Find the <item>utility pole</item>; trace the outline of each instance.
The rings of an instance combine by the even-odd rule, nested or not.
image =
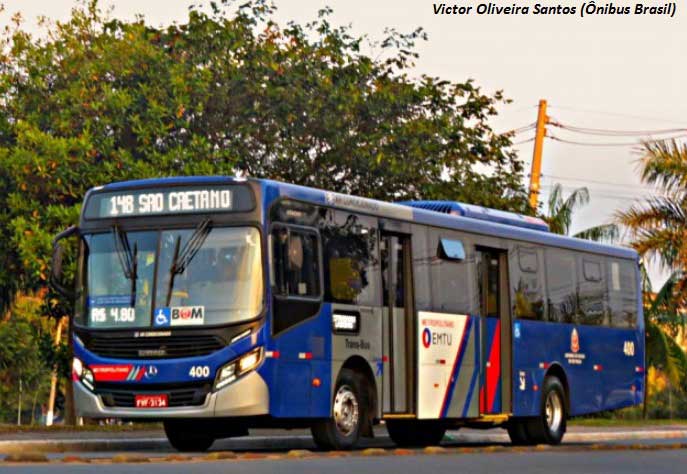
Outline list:
[[[531,170],[530,183],[530,192],[529,197],[530,205],[533,210],[537,209],[540,187],[541,168],[543,147],[544,140],[546,136],[546,128],[549,118],[547,115],[547,100],[540,100],[539,105],[539,109],[536,127],[534,150]]]
[[[54,409],[56,392],[58,375],[57,372],[57,367],[53,367],[51,378],[51,384],[48,405],[48,410],[46,416],[46,426],[52,426],[54,417]],[[57,325],[55,340],[55,347],[59,347],[61,341],[62,331],[66,318],[61,318]]]

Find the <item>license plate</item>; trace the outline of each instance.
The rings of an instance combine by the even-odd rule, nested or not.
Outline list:
[[[163,408],[168,407],[168,394],[143,395],[135,395],[135,408]]]

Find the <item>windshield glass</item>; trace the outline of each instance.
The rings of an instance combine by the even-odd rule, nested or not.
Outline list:
[[[217,324],[240,321],[253,318],[260,312],[262,299],[261,253],[257,228],[222,228],[210,230],[198,250],[184,261],[189,263],[177,274],[172,267],[176,256],[177,264],[194,233],[193,230],[164,231],[161,235],[160,261],[158,268],[158,284],[156,294],[155,326],[178,325]]]
[[[131,275],[127,275],[124,262],[128,258],[120,254],[125,251],[116,245],[117,234],[111,233],[90,235],[85,237],[86,249],[87,301],[87,310],[83,314],[88,320],[80,322],[93,327],[140,327],[150,325],[157,242],[158,237],[157,232],[131,232],[121,234],[123,238],[127,239],[132,261],[135,261],[136,271]]]
[[[257,228],[215,228],[199,226],[195,229],[188,229],[121,233],[128,239],[128,246],[117,245],[117,233],[89,235],[85,239],[87,311],[82,312],[80,324],[99,328],[200,326],[233,323],[255,318],[261,311],[263,290],[260,238]],[[127,257],[136,265],[126,265]],[[132,266],[135,283],[127,276],[132,274]]]

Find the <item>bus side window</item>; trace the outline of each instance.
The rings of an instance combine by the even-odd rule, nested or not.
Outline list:
[[[271,279],[273,298],[273,333],[277,334],[297,324],[318,314],[321,302],[319,243],[317,232],[306,228],[287,226],[277,224],[273,228],[270,239],[272,267],[271,272]]]
[[[323,242],[323,261],[325,300],[329,302],[370,306],[379,305],[378,297],[379,265],[377,253],[377,233],[375,219],[337,210],[328,210],[320,222],[320,231]]]
[[[429,265],[431,304],[432,311],[462,314],[469,314],[472,307],[471,295],[474,279],[476,282],[476,276],[472,273],[474,268],[474,253],[467,252],[469,247],[465,245],[466,239],[465,235],[451,232],[434,230],[430,228],[428,234],[428,245],[426,249],[429,253],[424,256],[413,255],[414,260],[421,256],[428,261]],[[463,253],[462,258],[450,258],[445,247],[447,243],[452,244],[453,249]]]
[[[549,303],[549,320],[565,323],[577,323],[578,299],[577,283],[575,277],[576,273],[575,258],[573,252],[557,249],[546,249],[546,266],[547,296]]]
[[[302,297],[319,298],[320,294],[319,281],[319,262],[317,239],[314,233],[297,229],[282,227],[276,227],[272,233],[274,285],[273,291],[275,295],[287,297]]]
[[[511,258],[517,260],[511,264],[513,276],[514,292],[513,304],[515,316],[518,318],[540,320],[544,319],[544,298],[540,276],[543,269],[539,264],[539,256],[537,250],[532,248],[517,247],[515,252],[511,253]]]
[[[633,262],[623,260],[609,259],[607,266],[608,272],[608,295],[612,326],[620,328],[635,328],[637,320],[637,298],[636,267]]]
[[[579,315],[581,324],[592,325],[610,325],[608,314],[604,301],[605,293],[605,283],[603,277],[601,261],[594,257],[584,256],[577,261],[581,264],[582,271],[578,274],[579,292]]]

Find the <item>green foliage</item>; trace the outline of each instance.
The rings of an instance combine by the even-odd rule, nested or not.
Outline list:
[[[556,183],[553,187],[548,200],[548,214],[544,218],[548,224],[551,232],[564,235],[569,235],[574,213],[581,207],[587,205],[590,199],[588,188],[584,187],[576,189],[567,197],[563,197],[563,189],[561,185]],[[614,224],[606,224],[589,228],[575,234],[574,237],[587,240],[613,242],[618,239],[619,235],[618,227]]]
[[[643,182],[656,186],[661,195],[647,199],[642,203],[634,205],[628,210],[618,214],[618,220],[629,229],[634,239],[634,246],[642,255],[649,259],[657,259],[664,268],[673,272],[683,272],[687,267],[687,240],[684,230],[687,225],[687,145],[680,144],[675,141],[645,143],[641,174]]]
[[[645,259],[656,259],[666,269],[672,271],[669,279],[652,299],[645,313],[647,332],[647,365],[663,372],[670,383],[668,388],[652,397],[653,408],[647,407],[647,413],[653,409],[655,413],[666,414],[666,409],[674,414],[673,391],[679,392],[681,400],[687,388],[687,356],[674,338],[685,325],[684,309],[687,302],[687,243],[684,230],[687,225],[687,146],[674,141],[645,143],[641,174],[643,182],[657,186],[661,194],[634,205],[629,210],[618,213],[618,221],[628,229],[633,239],[633,246]],[[650,282],[645,277],[645,292],[652,294]],[[685,414],[684,405],[677,410]]]
[[[682,310],[685,302],[676,296],[684,294],[680,287],[685,280],[679,271],[669,277],[645,310],[646,338],[647,366],[656,368],[665,374],[674,389],[683,390],[687,389],[687,355],[675,340],[680,329],[684,328],[685,320]],[[652,288],[649,284],[645,289],[650,293]]]
[[[49,374],[53,363],[64,365],[64,355],[60,354],[67,348],[61,348],[58,352],[52,347],[49,324],[41,315],[42,297],[24,297],[16,299],[6,319],[0,322],[0,421],[16,421],[20,381],[22,388],[22,411],[30,411],[36,408],[36,403],[45,403],[49,381]]]
[[[32,37],[19,23],[8,28],[0,40],[0,182],[5,192],[0,197],[0,284],[4,308],[16,292],[44,288],[48,276],[50,239],[59,230],[77,222],[81,200],[89,187],[119,180],[176,175],[238,174],[264,177],[388,200],[420,198],[461,200],[519,212],[529,212],[521,183],[522,165],[510,148],[510,136],[495,134],[489,124],[498,104],[507,102],[500,93],[486,95],[471,81],[457,83],[424,75],[414,79],[409,76],[417,41],[425,37],[421,29],[405,34],[391,30],[375,46],[383,59],[374,58],[362,52],[367,38],[354,36],[349,28],[330,25],[326,8],[312,22],[279,26],[273,21],[274,7],[264,0],[249,1],[240,5],[211,3],[209,12],[191,7],[187,22],[156,29],[141,19],[131,22],[108,18],[94,0],[75,8],[67,21],[48,25],[45,38]]]

